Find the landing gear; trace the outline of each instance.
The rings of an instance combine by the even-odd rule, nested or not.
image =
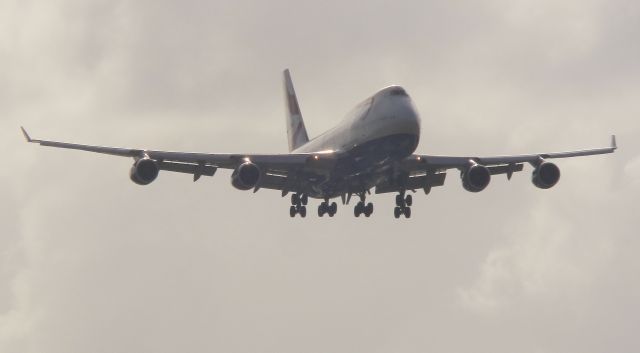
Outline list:
[[[365,204],[365,198],[364,193],[360,195],[360,199],[361,199],[356,205],[354,208],[354,217],[358,217],[363,214],[366,217],[370,217],[374,210],[373,205],[371,202]]]
[[[306,206],[296,206],[292,205],[291,207],[290,205],[290,217],[295,217],[296,214],[299,214],[302,218],[306,217],[307,209],[306,211]]]
[[[289,211],[290,217],[295,217],[296,214],[299,214],[302,218],[306,217],[307,210],[305,205],[306,205],[308,201],[308,196],[305,194],[301,194],[296,193],[291,195],[291,204]]]
[[[301,194],[295,193],[291,195],[291,204],[294,205],[301,205],[306,206],[308,202],[308,196],[305,194],[299,195]]]
[[[323,201],[318,207],[318,216],[323,218],[324,214],[328,214],[330,218],[331,217],[332,217],[336,214],[337,210],[337,206],[336,202],[331,202],[333,203],[329,204],[328,200]]]
[[[394,216],[396,219],[403,215],[407,218],[410,218],[411,216],[412,196],[407,194],[405,198],[404,191],[396,195],[396,206],[394,209]]]

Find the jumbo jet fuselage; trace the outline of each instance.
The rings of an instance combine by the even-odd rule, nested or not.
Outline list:
[[[418,146],[420,134],[420,117],[411,99],[401,86],[390,86],[381,90],[359,104],[336,126],[292,151],[292,153],[314,153],[337,152],[338,157],[333,169],[325,175],[325,180],[308,185],[307,194],[312,197],[323,198],[339,196],[355,189],[367,190],[375,186],[383,178],[388,178],[393,173],[394,165],[412,154]]]

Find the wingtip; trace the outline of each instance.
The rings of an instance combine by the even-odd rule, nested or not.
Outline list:
[[[614,133],[612,136],[611,134],[611,148],[616,149],[617,149],[617,145],[616,136]]]
[[[27,142],[31,142],[33,141],[27,132],[25,128],[21,126],[22,127],[20,127],[23,134]]]

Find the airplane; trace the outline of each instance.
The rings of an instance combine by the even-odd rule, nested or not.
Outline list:
[[[550,159],[613,153],[617,148],[615,135],[611,136],[610,147],[562,152],[480,157],[474,156],[443,156],[414,154],[419,142],[421,121],[412,99],[401,86],[393,85],[382,89],[356,106],[338,125],[313,139],[309,140],[289,70],[283,72],[286,108],[286,119],[289,153],[277,154],[237,154],[174,152],[135,148],[120,148],[33,139],[21,126],[26,141],[44,146],[79,150],[132,158],[134,162],[130,170],[130,179],[136,184],[147,185],[155,181],[161,171],[192,174],[194,182],[202,176],[213,176],[219,168],[232,169],[231,184],[239,190],[254,190],[267,189],[280,190],[283,198],[290,193],[289,217],[306,217],[309,198],[321,199],[317,212],[319,217],[326,215],[333,217],[337,211],[337,203],[331,199],[340,198],[343,205],[348,205],[353,195],[360,198],[354,208],[354,216],[370,217],[374,210],[372,202],[365,202],[373,189],[376,194],[396,193],[393,216],[411,218],[412,194],[421,189],[427,194],[435,187],[444,185],[447,170],[456,169],[460,172],[462,187],[473,194],[482,191],[488,186],[493,175],[505,174],[509,181],[513,173],[522,171],[525,162],[533,166],[532,183],[540,189],[550,189],[560,180],[560,170]]]

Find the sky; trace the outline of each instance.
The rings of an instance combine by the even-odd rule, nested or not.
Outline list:
[[[640,263],[637,219],[640,187],[640,2],[619,0],[365,1],[168,1],[0,0],[0,147],[4,153],[0,177],[0,352],[9,352],[475,352],[638,352],[640,348]],[[376,211],[370,219],[354,218],[351,207],[341,205],[335,218],[288,218],[289,201],[276,191],[242,192],[231,187],[228,170],[192,183],[192,177],[163,172],[153,184],[142,187],[129,181],[130,159],[39,147],[25,143],[18,126],[24,125],[34,137],[102,145],[202,152],[287,152],[281,73],[290,67],[310,137],[334,126],[354,105],[386,85],[401,84],[413,98],[423,121],[418,153],[480,155],[544,152],[608,146],[610,134],[616,133],[620,149],[614,154],[557,161],[563,176],[555,188],[540,191],[531,184],[531,167],[511,178],[495,177],[485,191],[475,194],[464,191],[455,172],[449,173],[446,184],[427,195],[415,193],[412,219],[393,219],[393,195],[372,196]]]

